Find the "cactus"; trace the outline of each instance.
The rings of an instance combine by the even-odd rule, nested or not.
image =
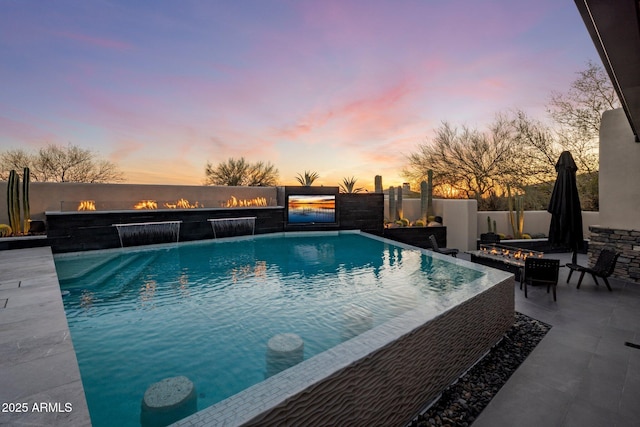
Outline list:
[[[518,239],[522,238],[524,222],[524,197],[520,195],[511,196],[511,191],[510,186],[507,186],[508,199],[509,217],[514,238]]]
[[[30,182],[30,170],[27,166],[23,170],[23,180],[22,197],[23,195],[22,203],[23,211],[22,209],[23,217],[23,233],[28,234],[30,230],[30,220],[31,222],[30,213],[29,188]]]
[[[389,189],[389,220],[392,222],[396,220],[396,206],[395,191],[395,187],[391,186]]]
[[[423,181],[420,184],[420,189],[421,209],[420,220],[426,223],[428,216],[428,186],[427,182]]]
[[[11,170],[9,176],[7,187],[7,203],[9,224],[14,234],[20,234],[21,227],[20,214],[19,189],[19,177],[14,170]]]
[[[490,216],[487,216],[487,232],[490,233],[496,234],[497,232],[496,220],[494,220],[492,221]]]
[[[434,215],[433,208],[433,172],[430,168],[427,173],[428,177],[427,186],[427,217],[432,216]]]
[[[375,193],[381,193],[383,192],[382,185],[382,178],[380,175],[376,175],[374,178]]]
[[[0,224],[0,237],[7,237],[11,236],[12,232],[12,230],[10,226],[6,224]]]
[[[397,190],[398,190],[397,196],[396,209],[396,219],[402,219],[403,217],[403,191],[401,186],[398,186]]]

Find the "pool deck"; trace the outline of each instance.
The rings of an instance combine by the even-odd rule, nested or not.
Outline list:
[[[0,405],[0,425],[23,426],[87,426],[91,424],[79,370],[65,315],[53,258],[49,247],[0,251]]]
[[[582,426],[637,426],[640,418],[640,408],[637,404],[640,393],[640,349],[625,346],[625,341],[640,344],[640,285],[611,279],[612,293],[603,286],[596,287],[590,277],[585,277],[580,291],[575,288],[577,277],[572,278],[572,284],[566,284],[567,268],[561,268],[557,302],[541,288],[531,287],[527,300],[514,282],[516,310],[552,325],[551,330],[495,397],[475,422],[473,427],[498,426]],[[47,247],[0,251],[0,404],[28,403],[28,411],[24,413],[11,413],[0,410],[0,425],[59,426],[89,426],[90,422],[77,363],[64,312],[51,251]],[[49,403],[51,412],[34,412],[33,403]],[[570,254],[553,254],[549,256],[561,259],[561,265],[568,262]],[[72,403],[72,412],[64,412],[65,403]],[[586,265],[586,257],[580,254],[578,262]]]
[[[541,287],[529,287],[529,298],[515,285],[515,306],[517,311],[552,325],[551,330],[496,395],[474,423],[473,427],[515,426],[522,427],[569,427],[640,426],[640,350],[625,346],[625,342],[640,344],[640,284],[610,279],[613,291],[609,292],[600,279],[600,286],[595,285],[590,275],[585,276],[580,289],[575,289],[579,276],[574,273],[569,284],[565,282],[570,269],[561,267],[557,291],[557,302]],[[571,254],[549,254],[549,258],[559,258],[563,267],[570,260]],[[587,265],[586,255],[579,255],[578,264]]]

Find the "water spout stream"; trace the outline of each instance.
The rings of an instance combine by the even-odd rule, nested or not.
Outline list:
[[[255,231],[255,223],[256,217],[240,217],[238,218],[231,218],[209,219],[208,220],[211,224],[215,238],[249,235],[254,235]]]
[[[179,233],[181,221],[167,221],[163,222],[148,222],[142,223],[112,224],[117,229],[120,241],[121,247],[144,245],[159,243],[163,243],[178,242],[179,238]]]

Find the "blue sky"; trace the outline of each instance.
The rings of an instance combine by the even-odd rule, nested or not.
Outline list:
[[[565,91],[589,60],[600,61],[573,1],[544,0],[540,1],[340,0],[276,1],[272,0],[206,1],[58,1],[0,0],[0,148],[36,149],[47,144],[74,144],[94,151],[117,164],[131,183],[202,184],[207,161],[215,164],[232,157],[273,163],[280,171],[280,184],[294,184],[296,173],[318,171],[320,185],[338,185],[344,177],[356,176],[359,185],[372,187],[375,174],[383,175],[383,186],[400,185],[407,155],[431,136],[442,121],[484,128],[497,113],[516,108],[544,121],[551,91]]]

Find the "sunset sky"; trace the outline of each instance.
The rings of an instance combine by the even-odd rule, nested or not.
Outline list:
[[[279,170],[280,184],[294,184],[296,174],[314,170],[321,176],[315,184],[338,185],[344,177],[358,177],[358,185],[372,188],[374,175],[382,175],[384,187],[402,184],[401,172],[408,154],[430,137],[442,121],[482,128],[499,113],[516,107],[539,119],[546,119],[545,109],[552,91],[564,92],[589,61],[600,62],[573,0],[520,1],[516,0],[325,0],[73,1],[0,0],[0,149],[24,148],[33,150],[50,143],[84,147],[117,164],[129,183],[200,185],[204,180],[206,161],[216,164],[231,157],[273,163]]]

